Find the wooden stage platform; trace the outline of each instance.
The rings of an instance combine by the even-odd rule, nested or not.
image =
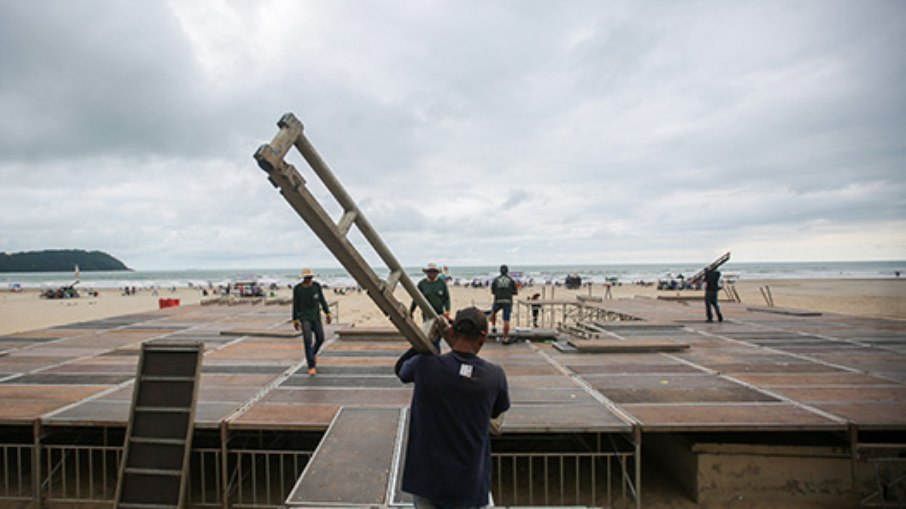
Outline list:
[[[638,321],[603,323],[609,339],[657,338],[688,344],[689,348],[667,352],[633,353],[565,353],[542,341],[505,346],[489,342],[481,355],[503,366],[508,376],[513,406],[504,423],[504,436],[559,434],[623,434],[638,442],[648,433],[834,433],[858,443],[861,433],[906,432],[906,322],[828,314],[813,316],[767,312],[740,304],[722,303],[726,322],[705,324],[701,307],[649,299],[595,302],[615,314],[634,316]],[[240,432],[326,432],[330,426],[355,434],[353,415],[373,409],[394,444],[403,427],[411,390],[393,376],[393,364],[409,344],[380,334],[341,340],[334,333],[340,326],[327,326],[328,341],[319,357],[318,376],[308,377],[301,342],[288,325],[289,306],[255,306],[189,306],[73,324],[0,337],[0,430],[33,429],[38,443],[48,428],[125,428],[140,345],[149,340],[204,342],[205,348],[195,427],[225,435]],[[367,503],[391,504],[381,480]],[[304,506],[307,495],[295,492],[288,498]],[[317,485],[322,486],[313,474],[298,486]],[[331,493],[318,493],[310,500],[328,501]],[[382,450],[378,455],[385,462],[393,451]],[[347,418],[334,423],[342,409]],[[398,481],[390,471],[386,482]]]

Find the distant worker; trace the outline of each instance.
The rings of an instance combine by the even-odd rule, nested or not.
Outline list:
[[[435,263],[430,263],[422,269],[426,277],[419,281],[417,287],[424,296],[436,314],[441,316],[449,322],[451,320],[450,316],[451,304],[450,294],[445,280],[440,277],[440,270]],[[414,299],[410,306],[410,315],[414,314],[417,305]],[[440,348],[440,337],[431,339],[439,350]],[[428,319],[426,315],[423,311],[422,316],[424,322]]]
[[[531,310],[533,327],[539,327],[538,319],[541,311],[541,304],[531,303]],[[531,296],[529,300],[536,301],[540,299],[541,295],[540,293],[536,293]]]
[[[705,282],[705,302],[707,322],[713,322],[713,317],[711,308],[713,307],[719,322],[724,321],[718,303],[718,292],[720,288],[720,283],[721,273],[715,269],[706,269],[704,276]]]
[[[308,368],[308,374],[312,376],[316,375],[316,356],[324,341],[324,335],[320,313],[323,308],[327,325],[331,323],[331,314],[320,284],[312,280],[315,275],[311,269],[305,268],[301,272],[302,282],[293,287],[293,294],[292,317],[295,330],[303,330],[303,340]],[[312,345],[312,332],[315,337],[315,343]]]
[[[406,352],[396,364],[396,375],[405,383],[414,383],[411,405],[406,458],[402,480],[402,490],[414,495],[414,507],[419,508],[464,507],[482,507],[488,505],[492,471],[490,433],[498,433],[503,414],[510,406],[506,375],[501,367],[477,357],[487,338],[488,324],[485,314],[474,306],[457,311],[453,326],[452,351],[442,355],[419,354],[413,348]]]
[[[490,317],[490,322],[492,327],[492,331],[496,334],[496,315],[498,310],[503,310],[503,334],[502,343],[508,345],[512,343],[509,338],[509,325],[512,309],[513,301],[513,297],[518,294],[518,289],[516,283],[508,274],[508,265],[500,265],[500,275],[495,278],[491,284],[491,292],[494,297]]]

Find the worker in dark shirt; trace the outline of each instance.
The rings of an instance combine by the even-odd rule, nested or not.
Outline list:
[[[496,315],[498,310],[502,310],[503,318],[503,344],[511,344],[509,337],[510,320],[512,311],[513,301],[513,297],[519,292],[516,283],[508,274],[508,265],[500,265],[500,275],[495,278],[491,285],[491,292],[494,298],[490,316],[490,323],[496,333]]]
[[[492,423],[498,426],[503,414],[510,406],[506,375],[501,367],[482,359],[477,355],[487,339],[487,319],[482,311],[473,306],[457,312],[453,325],[452,351],[442,355],[419,354],[412,348],[398,360],[395,371],[403,383],[415,383],[411,404],[406,460],[403,472],[402,489],[415,496],[415,507],[480,507],[488,505],[491,477],[490,431]]]
[[[331,324],[331,314],[320,284],[313,281],[314,274],[311,269],[306,268],[301,272],[302,282],[293,287],[293,294],[292,317],[295,330],[303,330],[303,340],[308,368],[308,374],[312,376],[316,375],[316,356],[324,341],[324,335],[320,313],[323,308],[327,324]],[[312,345],[312,332],[315,337],[315,343]]]
[[[705,302],[707,322],[713,322],[712,306],[719,322],[724,321],[718,303],[718,292],[720,288],[720,283],[721,273],[715,269],[706,269],[704,277],[705,281]]]
[[[450,319],[451,300],[448,287],[444,278],[440,277],[440,269],[435,263],[429,263],[426,267],[422,269],[426,276],[417,285],[418,290],[424,295],[431,307],[438,316],[443,316],[449,323]],[[441,337],[432,338],[432,342],[439,351],[441,347]],[[412,316],[417,306],[416,302],[413,300],[409,308],[410,316]],[[423,321],[427,321],[427,316],[423,311],[422,316]]]
[[[450,319],[451,301],[448,287],[444,279],[440,277],[440,270],[437,265],[433,263],[429,263],[426,267],[422,269],[426,277],[420,280],[417,287],[427,300],[436,313]],[[414,299],[410,306],[410,315],[414,312],[417,306]],[[427,317],[423,313],[423,319]]]

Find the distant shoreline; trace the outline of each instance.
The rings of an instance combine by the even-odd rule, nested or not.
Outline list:
[[[778,307],[879,318],[906,320],[906,279],[881,278],[875,279],[811,279],[741,280],[735,287],[742,299],[742,304],[727,304],[725,311],[732,317],[733,306],[766,306],[761,290],[764,285],[770,287],[772,297]],[[197,304],[213,295],[205,296],[200,288],[162,287],[156,291],[148,288],[138,288],[135,294],[125,295],[121,288],[98,289],[98,296],[93,296],[83,292],[80,298],[50,300],[39,297],[40,289],[34,288],[14,293],[0,286],[0,334],[8,334],[108,317],[150,312],[159,309],[159,299],[179,298],[182,306]],[[524,289],[517,298],[521,300],[536,292],[559,299],[591,294],[601,296],[609,293],[616,299],[651,298],[680,294],[701,295],[698,291],[658,291],[655,287],[626,284],[612,287],[608,293],[604,285],[595,284],[576,290],[568,290],[562,286],[544,285]],[[361,326],[392,326],[384,315],[374,304],[366,293],[352,291],[344,294],[326,293],[328,301],[338,303],[339,323]],[[453,307],[457,309],[469,305],[489,307],[491,298],[488,287],[476,288],[460,286],[451,288]],[[704,312],[701,301],[694,299],[678,303],[690,318],[701,317]],[[268,298],[291,299],[291,291],[284,286],[267,292]],[[398,290],[399,297],[408,304],[409,298]],[[290,313],[287,307],[278,308]]]

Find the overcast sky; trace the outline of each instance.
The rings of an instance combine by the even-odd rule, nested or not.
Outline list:
[[[280,115],[292,111],[306,125],[304,131],[403,265],[433,262],[451,265],[706,262],[729,250],[736,261],[906,260],[906,2],[895,0],[736,1],[180,1],[0,1],[0,252],[69,248],[106,251],[136,269],[320,267],[339,265],[269,182],[251,157],[257,147],[273,138]],[[289,157],[337,219],[340,214],[300,156]]]

